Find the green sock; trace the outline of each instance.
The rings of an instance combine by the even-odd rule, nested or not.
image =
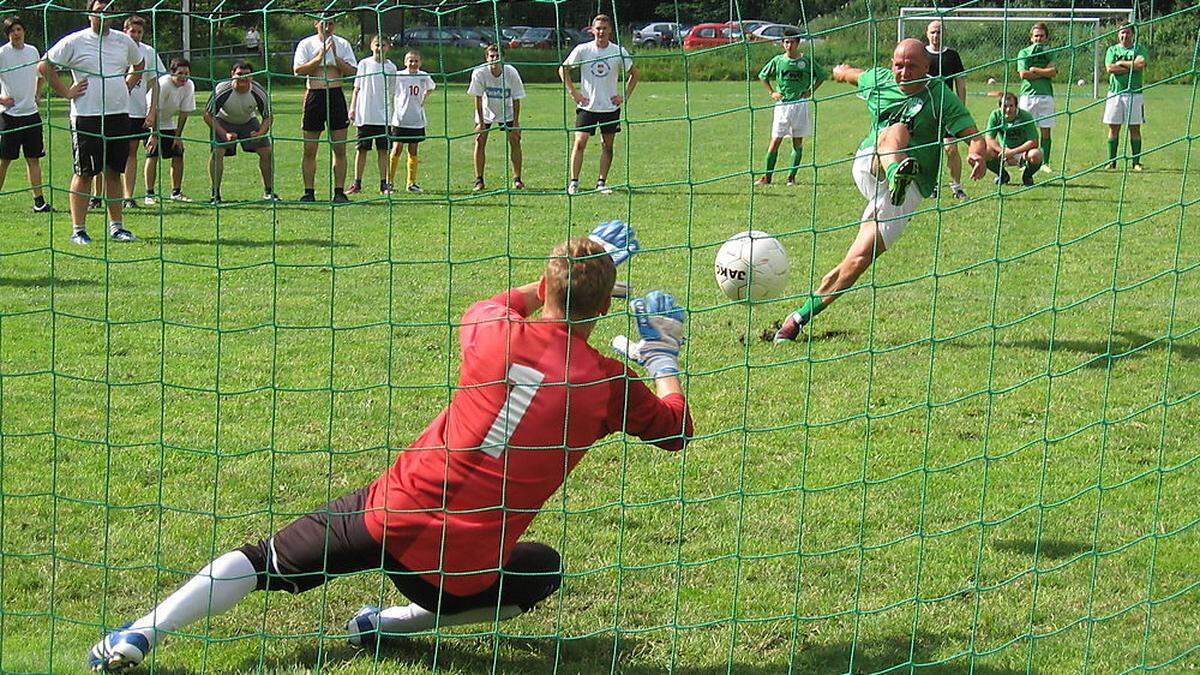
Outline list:
[[[820,298],[813,296],[797,311],[800,317],[800,321],[801,325],[806,325],[814,317],[820,313],[826,307],[828,303],[823,302]]]
[[[1001,165],[1000,160],[995,158],[986,161],[986,165],[987,169],[999,175],[1001,171]]]
[[[1131,147],[1133,164],[1140,164],[1140,158],[1142,147],[1142,143],[1141,139],[1132,139],[1131,137],[1130,142]]]
[[[1047,136],[1041,140],[1041,147],[1043,151],[1044,163],[1048,165],[1051,161],[1052,156],[1051,152],[1052,144],[1052,137]]]
[[[1119,142],[1119,138],[1109,138],[1107,142],[1108,148],[1108,154],[1109,162],[1115,162],[1117,157]]]
[[[789,177],[794,179],[798,171],[802,156],[802,149],[794,148],[791,153],[790,162],[791,169],[790,170]]]
[[[766,172],[769,177],[773,172],[777,162],[778,155],[777,151],[767,152],[766,159]]]

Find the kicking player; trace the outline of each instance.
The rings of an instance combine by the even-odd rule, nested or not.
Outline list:
[[[1051,172],[1049,165],[1051,158],[1052,137],[1051,132],[1056,123],[1053,87],[1053,78],[1057,76],[1056,63],[1048,46],[1049,37],[1047,25],[1041,21],[1031,26],[1030,35],[1031,44],[1018,52],[1017,61],[1018,74],[1021,80],[1019,106],[1023,110],[1031,113],[1034,118],[1040,134],[1040,147],[1044,160],[1041,171]]]
[[[782,38],[783,53],[772,58],[761,70],[758,76],[775,102],[772,133],[767,152],[765,173],[756,181],[756,185],[770,185],[777,160],[779,147],[785,137],[791,137],[793,148],[791,154],[787,185],[794,185],[802,156],[803,138],[812,136],[813,130],[811,97],[820,84],[828,78],[828,74],[811,55],[806,56],[800,52],[800,34],[790,33]]]
[[[943,46],[942,38],[943,26],[941,21],[935,20],[926,25],[926,48],[930,61],[929,77],[940,77],[962,101],[966,104],[966,79],[963,74],[965,70],[960,54],[955,49]],[[961,184],[962,164],[957,145],[957,140],[953,138],[943,139],[945,157],[951,180],[950,186],[954,197],[961,200],[969,198]]]
[[[1006,166],[1019,166],[1023,168],[1022,183],[1027,186],[1034,184],[1033,177],[1042,165],[1043,157],[1039,145],[1039,137],[1034,119],[1030,113],[1019,108],[1017,96],[1010,92],[1005,92],[1001,97],[998,108],[992,111],[987,122],[985,136],[991,158],[987,162],[987,168],[997,174],[996,183],[1000,185],[1008,183],[1010,179]]]
[[[10,163],[24,154],[28,179],[33,196],[33,211],[40,213],[53,211],[50,204],[44,199],[40,158],[45,155],[42,119],[38,107],[43,81],[37,72],[41,55],[37,48],[25,42],[25,26],[18,16],[8,16],[3,23],[7,42],[0,49],[0,190],[2,190]]]
[[[806,303],[786,318],[774,337],[776,343],[793,341],[810,321],[856,282],[878,256],[894,247],[923,197],[929,197],[935,187],[942,153],[939,142],[946,137],[965,138],[978,133],[974,121],[963,103],[941,80],[927,79],[929,58],[922,41],[910,38],[897,43],[890,68],[857,69],[844,64],[833,68],[833,80],[856,86],[870,113],[873,125],[857,153],[851,169],[857,187],[868,203],[862,215],[860,229],[842,261],[823,277],[819,286]],[[968,157],[972,179],[979,180],[986,172],[987,148],[982,136],[970,139]]]
[[[411,193],[421,193],[422,189],[418,183],[418,146],[425,138],[426,117],[425,102],[436,87],[434,80],[425,72],[421,70],[421,55],[416,51],[409,51],[405,57],[406,69],[398,74],[390,133],[394,140],[389,167],[389,182],[393,181],[404,149],[408,149],[407,174],[407,191]]]
[[[522,190],[525,186],[521,177],[523,161],[520,126],[521,102],[526,93],[521,76],[514,66],[502,63],[499,45],[491,44],[485,48],[485,64],[473,69],[467,93],[474,97],[475,121],[477,134],[475,139],[474,158],[476,176],[474,191],[482,191],[485,187],[484,175],[486,162],[486,148],[491,127],[495,125],[506,133],[513,172],[513,189]]]
[[[615,135],[620,129],[621,105],[631,97],[638,82],[638,70],[627,50],[612,42],[614,31],[612,19],[608,15],[600,14],[595,17],[591,24],[594,40],[576,45],[559,69],[559,76],[577,106],[574,144],[572,150],[570,179],[567,190],[568,194],[576,194],[579,189],[579,177],[589,139],[599,130],[603,141],[596,190],[608,195],[613,191],[607,186],[606,179],[613,160]],[[571,78],[571,70],[574,66],[581,68],[582,92],[577,88]],[[619,89],[619,74],[623,69],[628,75],[623,96]]]
[[[122,175],[126,169],[130,145],[129,90],[138,83],[145,65],[143,53],[135,42],[125,34],[108,28],[106,17],[111,0],[88,0],[88,27],[65,36],[49,49],[39,66],[41,76],[59,96],[70,100],[74,155],[74,174],[71,184],[70,210],[73,229],[71,242],[85,246],[92,241],[86,230],[86,216],[93,183],[98,178],[103,181],[106,196],[110,238],[118,242],[132,242],[137,238],[123,226]],[[72,71],[73,83],[69,86],[61,81],[56,66]]]
[[[1143,44],[1135,42],[1135,27],[1131,24],[1125,24],[1118,30],[1118,43],[1108,47],[1105,58],[1106,70],[1109,74],[1109,89],[1107,94],[1103,121],[1108,127],[1108,169],[1116,169],[1121,126],[1126,125],[1128,129],[1133,171],[1142,171],[1141,155],[1142,145],[1141,126],[1144,122],[1144,103],[1142,91],[1143,71],[1146,65],[1148,53]]]
[[[239,61],[231,68],[231,79],[220,82],[214,89],[202,116],[211,130],[212,149],[209,164],[209,170],[212,188],[211,204],[218,205],[222,202],[221,189],[225,157],[236,155],[239,142],[243,151],[257,153],[264,192],[263,200],[270,202],[279,201],[273,186],[272,144],[268,135],[273,121],[268,95],[265,89],[253,79],[254,67],[248,61]]]
[[[305,77],[306,88],[302,126],[304,140],[302,175],[305,190],[300,202],[315,202],[315,185],[316,162],[320,136],[327,129],[332,143],[334,192],[332,201],[336,203],[350,202],[344,191],[347,169],[345,143],[349,121],[347,104],[342,88],[343,78],[354,75],[357,71],[357,63],[350,42],[334,33],[337,24],[333,18],[324,18],[313,22],[317,33],[302,40],[297,45],[293,62],[294,75]]]
[[[149,140],[158,114],[157,105],[159,78],[169,72],[154,47],[143,41],[147,21],[142,16],[134,15],[124,19],[124,32],[139,46],[145,65],[145,71],[136,85],[129,89],[130,102],[129,107],[130,126],[128,158],[124,174],[123,195],[125,209],[139,206],[134,195],[138,170],[138,148],[145,142]]]
[[[354,181],[347,193],[360,193],[367,156],[373,146],[376,150],[380,181],[380,192],[387,195],[391,190],[388,174],[387,152],[389,143],[387,125],[391,113],[390,106],[392,91],[396,82],[397,68],[391,60],[385,57],[390,44],[387,39],[379,35],[374,35],[370,43],[372,55],[358,62],[349,111],[350,119],[355,124],[357,139]]]
[[[684,312],[669,295],[656,291],[630,302],[641,340],[627,349],[654,379],[654,392],[629,368],[587,344],[596,322],[609,308],[618,262],[631,253],[632,235],[623,223],[603,223],[590,237],[566,241],[553,250],[540,279],[473,304],[462,317],[460,380],[452,401],[390,467],[368,486],[327,503],[266,538],[220,555],[149,613],[108,634],[93,647],[88,658],[93,669],[110,671],[138,665],[167,634],[228,610],[254,590],[302,593],[339,576],[365,570],[381,570],[411,603],[386,608],[364,607],[347,622],[350,643],[374,650],[381,639],[449,626],[507,620],[529,611],[558,590],[562,576],[561,554],[543,543],[519,541],[546,501],[556,492],[593,443],[614,432],[628,433],[667,450],[681,450],[694,432],[678,374],[678,351],[683,338]]]
[[[171,160],[171,172],[172,188],[170,200],[182,202],[193,202],[182,191],[184,164],[184,154],[183,133],[189,114],[196,110],[194,82],[190,78],[190,61],[178,56],[171,61],[170,73],[159,78],[158,85],[157,118],[156,133],[146,140],[147,159],[145,165],[146,205],[157,204],[156,185],[158,162],[160,158]]]

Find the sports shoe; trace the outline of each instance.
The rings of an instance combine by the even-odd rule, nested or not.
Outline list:
[[[148,194],[143,200],[144,206],[154,206],[158,204],[159,200],[157,196]]]
[[[1132,166],[1132,170],[1135,172],[1142,172],[1144,169],[1142,164],[1140,163],[1134,163]]]
[[[276,193],[272,192],[264,192],[262,199],[267,202],[278,202],[282,200]],[[218,202],[220,198],[218,195]]]
[[[350,203],[351,201],[345,192],[339,191],[334,194],[332,201],[334,203]]]
[[[91,670],[97,672],[117,672],[138,666],[142,663],[151,648],[149,641],[141,632],[128,630],[129,624],[127,623],[107,635],[92,648],[88,657],[88,665]]]
[[[103,205],[103,200],[95,196],[89,198],[88,206],[89,210],[95,210],[101,208]]]
[[[952,191],[954,198],[960,200],[964,200],[968,199],[968,195],[960,184],[959,186],[951,186]]]
[[[375,651],[379,638],[378,632],[380,608],[368,605],[364,605],[347,623],[346,628],[348,634],[347,641],[351,646]]]
[[[515,177],[513,183],[513,189],[518,190],[525,190],[525,185],[523,181],[522,181],[520,177]]]
[[[1040,170],[1041,172],[1049,174],[1054,173],[1053,169],[1047,164],[1043,164]]]
[[[795,177],[791,176],[789,176],[786,181],[784,185],[791,187],[796,185],[796,181]]]
[[[346,191],[347,194],[356,194],[361,192],[361,186],[357,184],[352,184]]]
[[[1006,169],[1002,169],[995,180],[995,185],[1004,185],[1009,183],[1011,179],[1010,175]]]
[[[887,172],[889,188],[891,195],[891,202],[893,206],[899,206],[904,203],[908,188],[919,171],[919,164],[913,157],[906,157],[891,167],[891,171]]]
[[[485,190],[485,181],[481,178],[477,178],[473,185],[473,192],[479,192]]]
[[[392,195],[394,191],[394,187],[390,182],[381,188],[381,194],[386,195]]]
[[[422,193],[423,189],[418,184],[415,183],[408,185],[406,189],[408,193],[418,194]]]
[[[764,175],[756,179],[753,183],[754,186],[768,186],[772,184],[772,178],[768,175]]]
[[[612,194],[613,190],[607,185],[606,180],[598,180],[595,189],[598,192],[602,194]]]
[[[796,340],[803,328],[803,324],[800,321],[800,316],[798,312],[792,312],[785,320],[782,325],[776,332],[773,339],[773,343],[780,344],[786,342],[792,342]]]
[[[1118,169],[1116,162],[1110,162],[1105,164],[1104,168],[1105,170],[1114,171]]]
[[[32,208],[33,212],[38,213],[49,213],[55,211],[49,202],[44,202],[40,205],[35,204]]]
[[[191,203],[195,201],[181,192],[173,192],[170,196],[170,200],[185,203]]]
[[[132,242],[137,240],[136,236],[125,228],[119,228],[110,232],[110,239],[117,242]]]
[[[92,243],[92,241],[86,230],[79,230],[74,232],[70,238],[70,242],[81,245],[88,245]]]
[[[310,193],[306,193],[297,201],[304,203],[313,203],[316,201],[315,194]]]
[[[577,195],[579,188],[579,184],[578,180],[571,180],[568,184],[566,191],[568,195]]]
[[[137,201],[133,199],[123,199],[122,204],[123,208],[131,209],[135,208],[139,208]]]

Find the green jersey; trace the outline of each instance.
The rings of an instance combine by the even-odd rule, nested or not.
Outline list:
[[[802,101],[806,92],[810,94],[819,84],[828,78],[828,73],[811,56],[801,55],[794,59],[790,58],[785,54],[779,54],[766,63],[758,75],[760,80],[771,81],[783,97],[784,102]]]
[[[1027,111],[1018,109],[1015,119],[1011,120],[1006,119],[1002,109],[996,108],[991,112],[987,124],[986,134],[1000,141],[1006,149],[1016,148],[1032,140],[1036,140],[1039,136],[1033,116]]]
[[[1017,71],[1028,69],[1032,67],[1047,68],[1053,61],[1050,48],[1041,44],[1032,44],[1018,52],[1017,59]],[[1020,95],[1038,95],[1053,96],[1053,84],[1051,78],[1039,78],[1030,80],[1022,78],[1020,88]]]
[[[901,91],[890,69],[874,68],[865,71],[859,76],[857,96],[865,101],[871,117],[872,129],[860,146],[860,151],[875,146],[879,132],[895,123],[906,123],[911,131],[907,153],[917,160],[920,168],[915,182],[924,197],[932,195],[942,154],[941,140],[953,136],[974,125],[974,121],[964,104],[941,80],[930,80],[924,88],[910,95]]]
[[[1109,93],[1141,93],[1143,79],[1141,70],[1132,69],[1125,73],[1110,73],[1109,88]],[[1145,59],[1148,55],[1146,48],[1137,43],[1127,48],[1118,43],[1108,48],[1105,58],[1105,65],[1111,65],[1119,61],[1132,61],[1139,57]]]

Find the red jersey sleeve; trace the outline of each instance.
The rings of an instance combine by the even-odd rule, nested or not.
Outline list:
[[[528,312],[523,295],[514,288],[478,302],[469,307],[463,315],[460,331],[460,341],[461,349],[464,354],[474,345],[477,334],[500,321],[519,320],[526,318]]]
[[[626,367],[623,378],[614,379],[614,393],[610,400],[608,423],[610,432],[622,431],[642,439],[666,450],[677,451],[683,448],[694,434],[693,422],[684,396],[678,393],[662,398],[657,397],[644,382],[637,380],[637,373]]]

